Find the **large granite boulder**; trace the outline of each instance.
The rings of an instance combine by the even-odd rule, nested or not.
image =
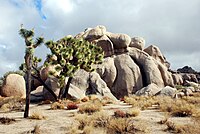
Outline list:
[[[51,89],[52,89],[53,92],[58,96],[59,96],[60,88],[59,89],[58,79],[56,78],[52,78],[51,77],[47,78],[47,80],[45,82],[46,85]],[[44,87],[43,88],[43,95],[45,100],[50,100],[54,101],[54,99],[51,93]]]
[[[24,77],[18,74],[10,74],[7,76],[6,77],[4,81],[1,89],[0,90],[0,95],[6,97],[12,97],[10,96],[25,98],[26,96],[26,89]]]
[[[156,85],[157,84],[152,83],[148,85],[149,86],[144,87],[136,92],[135,94],[139,96],[153,96],[157,94],[157,93],[161,91],[161,88]]]
[[[174,81],[172,75],[172,73],[168,71],[168,68],[164,65],[158,61],[154,60],[158,67],[158,68],[160,71],[164,84],[164,86],[169,86],[174,87]]]
[[[101,37],[106,34],[106,27],[101,25],[97,26],[96,27],[85,31],[85,33],[83,35],[84,38],[89,41],[92,41]]]
[[[114,53],[113,43],[111,41],[106,35],[103,35],[103,36],[98,39],[97,39],[91,42],[98,44],[96,45],[99,46],[103,49],[104,53],[104,57],[112,56]]]
[[[117,70],[114,63],[114,58],[108,57],[104,59],[103,63],[95,66],[97,73],[99,73],[100,77],[106,82],[107,86],[111,89],[113,85],[117,75]]]
[[[113,86],[111,89],[112,93],[118,98],[121,98],[125,96],[128,96],[135,93],[135,92],[143,87],[142,76],[139,68],[134,62],[129,55],[125,54],[123,54],[116,56],[114,59],[115,64],[117,71],[117,76]]]
[[[118,54],[122,53],[127,52],[127,48],[129,45],[131,41],[131,38],[126,34],[122,34],[114,33],[106,32],[106,34],[112,42],[113,44],[115,53]]]
[[[177,89],[169,86],[167,86],[162,89],[161,90],[158,94],[158,95],[165,96],[175,97],[176,93],[177,93]]]
[[[82,69],[81,69],[77,71],[74,76],[71,83],[72,84],[82,90],[86,91],[89,87],[89,72],[86,71]]]
[[[115,96],[114,97],[110,90],[107,86],[107,85],[101,78],[99,74],[95,72],[91,72],[90,75],[90,80],[89,85],[90,83],[90,88],[88,89],[88,93],[91,94],[97,94],[99,96],[104,97],[108,97],[113,100],[117,100]]]
[[[181,75],[177,73],[173,73],[172,76],[173,80],[175,85],[182,85],[183,84],[183,80]]]
[[[157,64],[156,64],[151,56],[145,52],[138,49],[131,47],[133,48],[129,48],[129,54],[131,57],[136,63],[139,67],[142,75],[143,81],[143,85],[146,86],[147,86],[152,83],[156,84],[159,87],[164,87],[164,84],[160,70],[158,68]]]
[[[168,68],[170,67],[170,64],[169,63],[163,55],[158,47],[154,45],[150,45],[150,46],[144,49],[144,51],[154,58],[155,59],[163,64]]]
[[[129,47],[134,47],[141,50],[144,50],[145,45],[145,41],[144,38],[140,37],[134,37],[130,39],[132,40],[131,41]]]
[[[198,83],[198,80],[195,74],[183,73],[181,73],[183,79],[184,85],[186,80],[189,81],[195,82]]]

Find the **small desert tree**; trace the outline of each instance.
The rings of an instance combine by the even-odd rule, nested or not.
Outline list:
[[[69,87],[75,72],[79,69],[83,69],[89,72],[94,70],[92,67],[93,64],[101,64],[104,56],[104,53],[101,47],[99,47],[96,45],[82,39],[78,39],[74,38],[71,36],[67,36],[55,42],[51,41],[47,41],[45,44],[51,51],[51,55],[48,55],[48,61],[47,59],[48,64],[56,66],[55,71],[59,72],[59,75],[55,76],[56,72],[51,72],[51,75],[53,75],[58,78],[60,87],[60,91],[59,98],[66,98],[68,94]],[[68,80],[66,86],[65,85],[65,80],[68,76]]]
[[[24,68],[26,75],[26,103],[24,115],[24,118],[28,117],[29,111],[30,97],[31,87],[32,79],[31,75],[32,73],[32,69],[33,65],[39,62],[41,60],[39,59],[34,57],[34,49],[41,45],[44,41],[44,39],[43,37],[39,37],[34,41],[33,42],[34,32],[33,28],[32,30],[23,29],[25,28],[21,27],[20,31],[19,29],[19,34],[20,34],[23,39],[24,37],[26,47],[25,52],[24,60],[25,60]]]

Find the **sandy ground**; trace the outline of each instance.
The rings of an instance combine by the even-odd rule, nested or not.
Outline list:
[[[8,125],[0,124],[0,134],[23,134],[30,133],[31,129],[32,131],[36,125],[39,125],[41,130],[42,130],[42,133],[47,134],[66,134],[67,129],[72,125],[75,120],[73,114],[77,114],[77,110],[49,110],[50,106],[51,105],[33,105],[33,103],[30,107],[30,114],[35,111],[39,111],[41,113],[45,116],[46,116],[46,119],[42,120],[24,119],[23,116],[23,112],[18,112],[0,113],[0,117],[7,117],[16,119],[17,121],[13,123]],[[146,133],[155,134],[169,134],[169,132],[166,132],[162,130],[166,129],[166,125],[162,125],[157,123],[161,120],[165,118],[164,113],[158,111],[154,109],[150,109],[148,110],[141,111],[141,112],[139,116],[135,117],[135,119],[140,121],[146,126],[149,131]],[[119,104],[113,104],[106,106],[104,106],[104,111],[111,113],[115,110],[118,109],[127,109],[131,108],[131,106],[126,104],[121,103]],[[169,119],[177,123],[182,124],[190,122],[190,119],[185,117],[183,118],[178,117],[176,118],[175,119],[174,117]]]

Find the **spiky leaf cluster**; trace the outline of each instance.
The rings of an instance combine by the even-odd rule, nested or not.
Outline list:
[[[42,37],[40,37],[36,38],[35,43],[33,40],[34,34],[34,30],[32,29],[33,30],[29,30],[22,28],[19,30],[19,35],[20,33],[21,37],[25,39],[26,48],[25,53],[28,54],[33,55],[34,53],[34,49],[39,46],[44,42],[44,38]]]
[[[42,61],[42,59],[35,56],[36,57],[33,57],[32,61],[32,65],[33,67],[38,68],[38,63]],[[26,64],[24,63],[23,63],[19,66],[19,70],[22,70],[20,71],[26,72],[27,70]],[[33,73],[31,74],[35,74],[36,73],[34,69],[30,71]]]
[[[66,76],[71,77],[73,77],[74,73],[79,69],[83,69],[87,71],[92,71],[94,70],[92,67],[93,64],[98,64],[102,63],[103,57],[104,57],[104,53],[101,47],[99,47],[96,45],[82,39],[76,39],[71,36],[68,36],[61,39],[56,42],[51,41],[47,41],[45,44],[50,50],[52,54],[48,55],[47,58],[47,62],[52,65],[57,65],[55,69],[56,69],[56,71],[60,72],[60,75],[58,76],[61,86],[61,88],[64,84],[65,78]]]

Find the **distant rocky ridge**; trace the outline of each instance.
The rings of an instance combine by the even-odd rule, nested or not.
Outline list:
[[[184,89],[179,91],[175,88],[177,84],[178,85],[187,85],[188,87],[192,86],[192,81],[198,85],[192,92],[198,91],[199,87],[198,83],[200,79],[199,75],[192,68],[186,67],[177,71],[170,71],[170,63],[169,63],[156,45],[150,45],[147,47],[145,47],[145,39],[141,37],[135,37],[131,38],[128,34],[112,33],[107,31],[105,26],[98,26],[94,28],[88,28],[84,31],[76,35],[75,38],[83,38],[90,42],[95,43],[103,49],[105,53],[103,64],[93,66],[96,68],[96,72],[89,73],[83,70],[79,70],[75,75],[72,81],[69,91],[70,95],[80,99],[87,95],[91,94],[95,94],[100,97],[106,96],[115,99],[115,97],[118,99],[135,94],[136,95],[159,95],[180,96],[180,94],[186,94]],[[58,90],[57,80],[53,78],[49,78],[47,74],[51,70],[55,67],[49,67],[41,69],[41,75],[43,80],[53,89],[56,94],[58,94]],[[40,87],[33,94],[32,98],[37,99],[38,96],[44,99],[52,99],[51,95],[42,87],[37,83],[36,87]],[[38,94],[35,96],[33,95]]]

